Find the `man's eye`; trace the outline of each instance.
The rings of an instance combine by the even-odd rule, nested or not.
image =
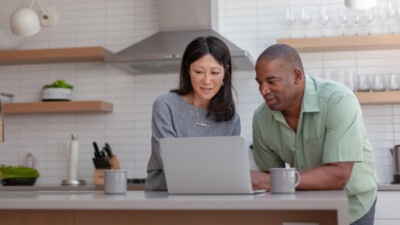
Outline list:
[[[271,80],[267,83],[272,84],[276,84],[277,82],[277,80]]]

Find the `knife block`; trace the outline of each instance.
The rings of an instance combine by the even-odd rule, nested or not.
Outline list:
[[[96,186],[103,186],[104,184],[104,171],[107,169],[96,169],[94,175],[94,182]],[[117,157],[118,156],[114,155],[110,158],[109,159],[107,155],[106,159],[107,157],[111,166],[111,170],[119,170],[120,168],[119,162]]]

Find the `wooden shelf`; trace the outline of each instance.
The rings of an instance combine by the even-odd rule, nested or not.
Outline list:
[[[29,64],[50,63],[73,62],[81,62],[100,61],[104,61],[105,56],[112,53],[106,49],[102,47],[82,47],[80,48],[59,48],[49,49],[27,50],[0,51],[0,65],[6,65]]]
[[[40,102],[18,103],[11,103],[3,104],[3,109],[5,114],[31,113],[46,113],[67,112],[113,112],[113,104],[108,102],[100,101],[70,101],[72,102],[66,101],[50,101],[48,102]]]
[[[356,92],[355,94],[360,104],[391,104],[400,103],[400,91],[389,91],[387,92]]]
[[[400,34],[386,34],[384,35],[376,35],[354,36],[325,37],[323,38],[310,38],[288,39],[278,39],[277,42],[279,44],[287,44],[295,48],[300,52],[312,52],[335,51],[344,51],[367,50],[372,50],[391,49],[400,48]]]

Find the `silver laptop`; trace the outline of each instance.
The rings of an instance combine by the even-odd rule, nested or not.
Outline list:
[[[160,148],[168,190],[169,194],[251,194],[265,191],[252,191],[248,153],[245,146],[245,140],[241,137],[232,137],[226,136],[224,137],[201,137],[179,138],[166,138],[160,139]]]

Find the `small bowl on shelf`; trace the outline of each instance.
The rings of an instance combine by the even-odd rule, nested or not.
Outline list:
[[[41,92],[41,97],[42,101],[71,101],[72,95],[72,89],[64,88],[43,88]]]

